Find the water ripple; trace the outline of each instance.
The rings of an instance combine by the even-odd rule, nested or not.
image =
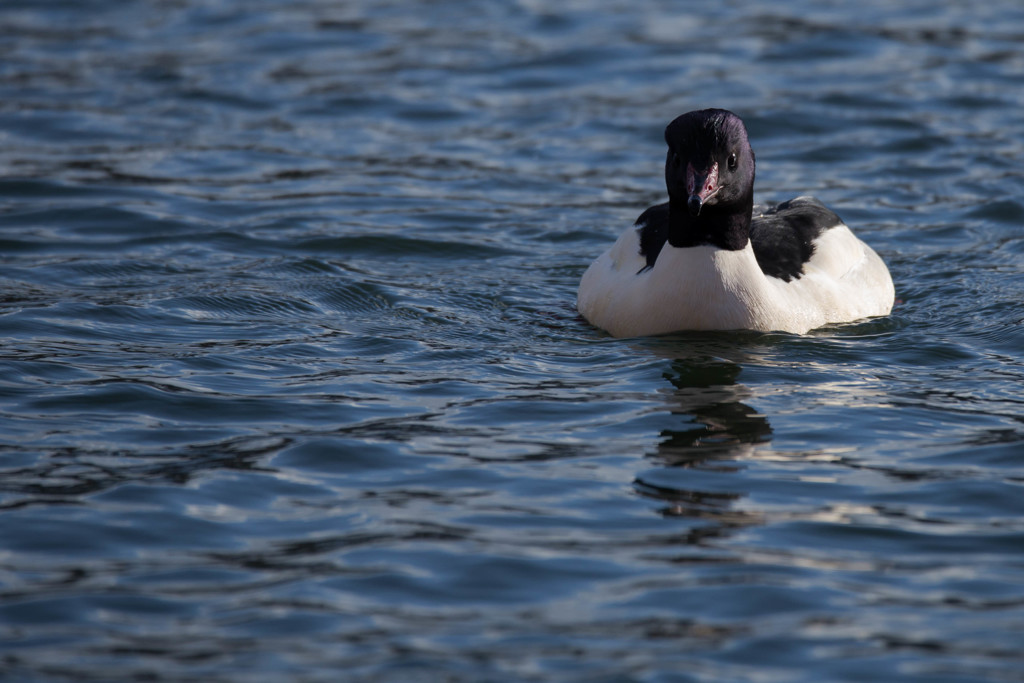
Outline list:
[[[0,8],[0,423],[0,678],[15,680],[335,680],[339,674],[366,680],[1007,680],[1019,677],[1022,416],[1020,82],[1024,12],[1009,0],[980,5],[869,2],[868,6],[702,6],[700,13],[661,2],[453,4],[189,1],[170,3],[20,3]],[[574,311],[575,288],[585,266],[662,193],[663,126],[673,115],[698,106],[726,106],[745,116],[758,156],[758,197],[770,201],[812,192],[833,207],[890,263],[899,299],[892,317],[819,329],[811,334],[685,334],[619,341],[590,328]]]

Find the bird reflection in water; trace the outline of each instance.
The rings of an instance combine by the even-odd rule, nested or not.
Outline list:
[[[691,468],[702,472],[723,473],[735,472],[742,467],[739,461],[753,456],[757,446],[771,440],[772,430],[767,418],[742,401],[751,395],[748,389],[736,381],[741,371],[741,365],[714,356],[676,358],[664,376],[674,389],[667,395],[671,414],[688,417],[688,425],[683,428],[662,430],[657,450],[649,456],[669,468]],[[713,524],[700,532],[699,536],[719,535],[724,529],[760,523],[761,515],[755,512],[736,509],[734,503],[746,494],[733,490],[715,491],[678,488],[657,480],[657,470],[637,476],[634,485],[639,495],[666,503],[660,510],[660,514],[713,520]],[[678,475],[666,479],[678,481]]]

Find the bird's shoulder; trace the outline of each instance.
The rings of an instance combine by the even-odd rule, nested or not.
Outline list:
[[[639,235],[640,253],[646,260],[646,268],[653,267],[661,250],[668,238],[669,214],[669,202],[650,207],[642,212],[635,222],[635,228]]]
[[[750,241],[758,264],[765,275],[788,281],[801,277],[804,265],[811,259],[815,252],[815,241],[824,233],[830,229],[844,224],[840,217],[814,197],[803,196],[778,204],[758,205],[754,207],[750,230]]]

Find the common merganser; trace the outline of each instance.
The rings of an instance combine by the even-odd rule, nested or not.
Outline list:
[[[647,209],[584,273],[578,290],[577,309],[590,323],[618,337],[646,336],[685,330],[737,330],[784,331],[801,334],[822,325],[890,314],[894,301],[894,286],[886,265],[873,249],[857,238],[836,214],[812,197],[801,197],[773,206],[756,206],[753,202],[755,160],[744,124],[736,114],[719,108],[685,113],[666,126],[665,137],[668,147],[665,172],[669,201]]]

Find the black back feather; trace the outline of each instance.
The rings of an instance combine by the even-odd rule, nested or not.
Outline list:
[[[801,277],[804,265],[814,254],[814,240],[827,230],[843,223],[840,217],[813,197],[801,197],[775,205],[755,207],[750,227],[750,239],[756,260],[764,274],[787,282]],[[639,232],[640,252],[646,259],[646,270],[653,267],[668,237],[669,203],[649,207],[637,220],[636,227]]]
[[[800,197],[771,207],[755,207],[750,228],[750,238],[755,257],[763,273],[787,282],[803,275],[803,266],[814,254],[814,240],[825,231],[842,223],[840,217],[813,197]],[[763,209],[758,216],[758,208]]]

